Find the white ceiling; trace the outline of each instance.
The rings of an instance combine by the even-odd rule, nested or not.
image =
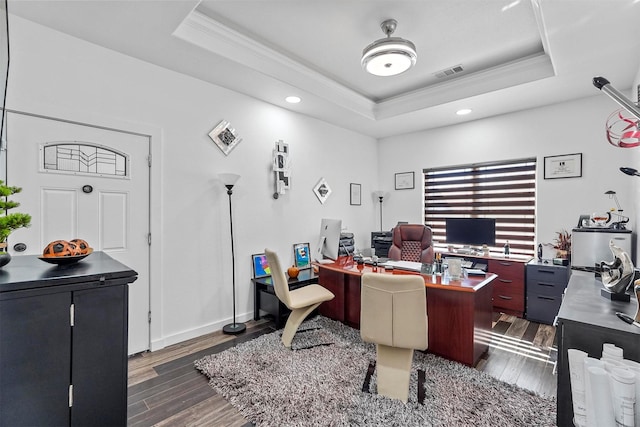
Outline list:
[[[29,0],[8,0],[10,13],[105,47],[367,135],[382,137],[452,124],[597,94],[590,80],[595,76],[604,76],[619,90],[629,89],[640,66],[640,0],[218,0]],[[359,65],[363,47],[384,36],[379,24],[390,17],[399,21],[394,35],[415,42],[419,58],[415,68],[395,77],[378,77],[366,74]],[[436,74],[460,64],[465,71],[443,78]],[[299,95],[304,101],[292,106],[283,100],[288,95]],[[463,107],[474,109],[469,116],[457,116],[454,112]]]

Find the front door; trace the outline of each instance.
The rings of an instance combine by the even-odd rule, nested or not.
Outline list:
[[[27,249],[20,254],[41,254],[46,245],[53,240],[85,239],[95,251],[103,251],[138,272],[138,280],[129,286],[129,354],[150,349],[149,320],[150,303],[149,288],[149,137],[121,131],[10,112],[7,118],[7,181],[9,185],[22,187],[23,191],[12,198],[22,204],[16,211],[32,214],[32,227],[17,230],[10,237],[9,248],[13,255],[19,255],[14,250],[16,243],[24,243]]]

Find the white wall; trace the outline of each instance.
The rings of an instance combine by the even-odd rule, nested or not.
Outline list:
[[[355,233],[358,246],[369,245],[369,231],[375,229],[377,207],[369,196],[377,187],[377,156],[375,139],[354,133],[210,84],[142,62],[51,30],[12,15],[10,19],[11,33],[11,63],[7,105],[10,109],[151,134],[154,160],[152,175],[152,275],[151,292],[153,317],[152,330],[152,347],[157,348],[221,328],[232,317],[231,268],[227,194],[215,175],[221,171],[242,174],[233,194],[237,297],[237,311],[241,321],[253,316],[253,295],[251,283],[251,255],[269,247],[279,252],[283,263],[293,262],[292,243],[309,242],[315,247],[321,217],[342,218],[344,227]],[[280,139],[289,144],[292,158],[292,189],[277,200],[273,199],[273,174],[270,169],[274,142]],[[209,139],[208,134],[221,119],[229,120],[244,139],[227,157]],[[321,177],[325,177],[334,192],[323,206],[311,190]],[[349,206],[349,182],[362,183],[362,206]]]
[[[603,192],[615,189],[623,207],[632,218],[636,219],[634,180],[618,171],[619,166],[637,166],[637,154],[610,146],[604,140],[604,125],[608,115],[618,106],[599,92],[590,98],[438,129],[379,140],[377,152],[375,140],[125,56],[48,29],[11,15],[11,68],[7,108],[103,126],[116,127],[151,135],[154,164],[152,175],[152,311],[152,348],[157,348],[220,328],[232,318],[231,277],[227,194],[215,177],[218,172],[234,172],[243,175],[233,192],[236,242],[238,315],[242,321],[252,317],[251,254],[261,252],[266,245],[278,251],[286,264],[292,261],[292,243],[316,241],[321,217],[341,218],[348,229],[356,234],[357,246],[368,245],[370,231],[379,229],[378,204],[370,195],[373,190],[382,189],[390,193],[384,204],[384,229],[389,229],[399,220],[421,223],[423,214],[421,172],[423,168],[535,156],[539,161],[538,190],[538,242],[550,242],[558,229],[570,229],[582,213],[606,210],[614,206]],[[270,166],[274,142],[280,138],[290,145],[293,162],[292,190],[278,200],[272,199],[273,184]],[[543,156],[583,152],[583,178],[548,180],[542,178]],[[223,118],[234,124],[243,140],[226,158],[210,140],[207,133]],[[334,192],[323,206],[317,200],[311,189],[320,177],[326,177]],[[416,189],[394,191],[394,173],[415,171]],[[362,206],[349,206],[349,182],[362,183]]]
[[[386,138],[379,141],[379,180],[392,195],[385,205],[385,222],[389,227],[399,220],[422,221],[424,208],[420,196],[424,184],[418,179],[414,190],[393,190],[393,173],[414,170],[419,177],[423,168],[501,160],[534,157],[538,159],[537,184],[537,242],[552,242],[556,231],[563,229],[569,230],[577,224],[579,215],[600,211],[607,211],[616,204],[603,193],[608,190],[614,190],[625,213],[635,219],[635,207],[632,191],[632,179],[619,171],[619,166],[632,166],[632,150],[613,147],[605,140],[605,123],[610,113],[619,107],[606,96],[595,91],[594,96],[573,101],[416,133]],[[543,180],[543,157],[582,152],[583,168],[581,178]]]

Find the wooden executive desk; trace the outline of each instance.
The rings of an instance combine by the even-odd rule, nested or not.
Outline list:
[[[476,365],[480,357],[487,351],[492,323],[492,282],[497,275],[489,273],[485,276],[471,276],[467,279],[447,283],[439,276],[423,275],[427,289],[426,293],[428,322],[428,352],[472,366]],[[319,283],[335,294],[335,298],[320,305],[320,314],[359,329],[360,323],[360,277],[362,273],[374,271],[383,274],[419,274],[400,270],[387,271],[381,267],[376,268],[364,265],[357,266],[351,257],[340,257],[335,263],[318,265]]]

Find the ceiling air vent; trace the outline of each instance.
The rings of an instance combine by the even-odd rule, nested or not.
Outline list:
[[[447,69],[442,70],[435,73],[433,74],[438,78],[442,78],[451,76],[455,74],[457,74],[464,71],[464,70],[461,64],[454,66]]]

